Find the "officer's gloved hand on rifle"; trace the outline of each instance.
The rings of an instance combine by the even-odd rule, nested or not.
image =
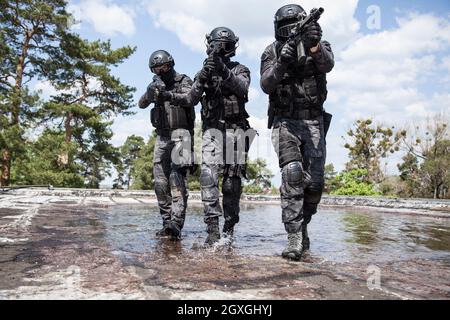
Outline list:
[[[213,60],[215,64],[215,69],[217,74],[219,75],[224,79],[228,79],[230,75],[230,71],[226,65],[223,61],[221,57],[217,56],[214,56]]]
[[[153,81],[147,88],[146,92],[140,99],[138,104],[139,108],[144,109],[146,109],[150,104],[155,102],[156,101],[157,93],[157,88],[155,83]]]
[[[149,105],[149,103],[145,95],[141,97],[138,103],[139,108],[142,109],[146,109]]]
[[[162,104],[162,103],[167,102],[172,102],[174,98],[174,96],[172,92],[168,91],[163,91],[162,93],[161,91],[158,97],[158,102]]]
[[[305,27],[305,29],[302,35],[302,39],[307,50],[308,49],[313,48],[317,46],[321,40],[322,38],[322,29],[318,23],[319,22],[313,21]]]
[[[151,102],[153,103],[157,101],[159,93],[159,88],[157,82],[152,82],[147,88],[147,96],[150,101]]]
[[[199,80],[205,82],[209,79],[212,74],[216,74],[220,76],[224,79],[226,79],[230,76],[229,73],[230,71],[223,61],[219,56],[215,55],[210,55],[206,60],[204,64],[204,66],[199,75]]]
[[[210,74],[214,71],[215,67],[214,63],[213,62],[212,57],[208,57],[208,58],[205,62],[203,67],[199,73],[197,77],[200,83],[204,84],[209,80],[210,76]]]
[[[209,74],[208,70],[204,67],[199,73],[198,75],[198,79],[201,84],[203,84],[207,82],[209,78]]]
[[[297,52],[296,50],[295,43],[292,41],[287,41],[283,46],[280,53],[279,59],[282,64],[289,64],[295,61],[297,56]]]

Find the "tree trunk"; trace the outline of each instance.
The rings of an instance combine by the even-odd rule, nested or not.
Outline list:
[[[33,35],[33,32],[26,32],[24,41],[22,45],[21,53],[16,68],[15,88],[14,86],[15,94],[12,106],[12,124],[15,125],[19,124],[20,120],[20,109],[22,102],[22,89],[24,72],[25,62],[28,52],[30,41]]]
[[[11,125],[20,125],[20,110],[22,102],[22,91],[24,70],[25,64],[25,60],[28,54],[29,44],[33,34],[27,31],[22,47],[21,54],[18,61],[16,68],[16,76],[15,80],[14,93],[12,101],[11,120]],[[11,166],[11,152],[8,148],[4,148],[1,155],[2,159],[1,168],[1,172],[0,185],[5,186],[9,185],[10,180]]]
[[[73,118],[73,114],[72,112],[68,112],[66,117],[65,124],[65,140],[66,144],[69,144],[71,142],[72,138],[72,127],[71,123]]]
[[[65,141],[67,149],[61,154],[58,157],[58,164],[63,167],[68,165],[70,161],[69,156],[69,144],[71,143],[73,130],[71,123],[73,118],[73,114],[72,112],[68,112],[66,116],[65,125]]]

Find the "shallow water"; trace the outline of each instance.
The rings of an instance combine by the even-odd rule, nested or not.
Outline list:
[[[322,209],[313,218],[309,228],[311,243],[311,255],[329,261],[370,263],[408,260],[417,258],[438,260],[450,265],[450,219],[443,219],[395,213],[387,213],[372,211],[338,210]],[[157,207],[145,206],[116,206],[99,216],[106,227],[106,238],[113,251],[126,260],[128,255],[130,259],[140,253],[152,253],[169,255],[189,253],[204,242],[206,235],[201,207],[189,207],[181,242],[177,243],[156,238],[155,234],[161,227],[161,220]],[[269,256],[279,255],[286,243],[286,235],[281,219],[281,208],[276,205],[245,205],[241,206],[240,222],[236,228],[232,250],[235,254]]]

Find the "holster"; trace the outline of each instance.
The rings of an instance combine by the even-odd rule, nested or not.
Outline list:
[[[151,110],[150,115],[152,126],[157,129],[162,129],[163,125],[162,112],[163,111],[161,107],[159,105],[155,105]]]

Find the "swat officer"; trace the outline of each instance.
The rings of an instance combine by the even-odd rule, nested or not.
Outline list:
[[[163,222],[163,228],[157,232],[157,236],[170,236],[175,240],[180,239],[182,229],[184,225],[188,197],[187,180],[187,173],[194,169],[191,147],[186,148],[186,135],[188,144],[192,146],[195,117],[195,112],[192,105],[184,105],[168,99],[171,93],[185,93],[190,91],[193,81],[186,75],[177,73],[174,68],[175,62],[171,55],[167,51],[158,50],[151,55],[149,63],[150,70],[155,74],[153,81],[148,87],[146,92],[139,101],[139,107],[143,109],[148,107],[152,102],[154,106],[151,110],[151,123],[156,128],[157,138],[154,151],[154,163],[153,172],[155,184],[155,190]]]
[[[232,30],[226,27],[217,27],[206,36],[208,58],[205,61],[202,70],[197,74],[190,92],[184,95],[176,94],[172,96],[175,101],[181,101],[185,104],[195,105],[201,100],[202,128],[203,132],[202,145],[202,160],[200,180],[203,203],[208,236],[206,240],[206,245],[212,245],[220,239],[219,218],[223,213],[225,218],[223,232],[226,237],[231,237],[234,231],[234,227],[239,221],[240,199],[242,191],[242,179],[246,174],[246,156],[252,139],[251,134],[246,141],[244,149],[238,151],[238,141],[244,132],[248,134],[250,127],[247,120],[249,116],[245,109],[245,105],[248,100],[248,93],[250,82],[250,72],[248,68],[241,64],[230,59],[236,54],[238,39]],[[222,186],[223,200],[223,212],[219,201],[219,174],[223,174]],[[243,161],[237,161],[239,151],[241,156],[244,152]],[[229,154],[234,159],[229,162]]]
[[[327,97],[326,74],[334,68],[334,57],[329,43],[322,40],[322,29],[316,20],[306,25],[301,35],[306,55],[306,61],[299,62],[296,44],[289,40],[292,30],[308,15],[300,5],[292,4],[281,7],[275,14],[275,41],[265,49],[261,59],[261,86],[264,92],[269,95],[269,127],[273,128],[272,141],[278,156],[282,175],[281,195],[282,219],[288,234],[288,247],[282,252],[283,257],[294,260],[300,260],[303,252],[309,249],[307,226],[314,214],[321,199],[324,183],[324,169],[326,154],[325,136],[332,116],[324,112],[323,105]]]

